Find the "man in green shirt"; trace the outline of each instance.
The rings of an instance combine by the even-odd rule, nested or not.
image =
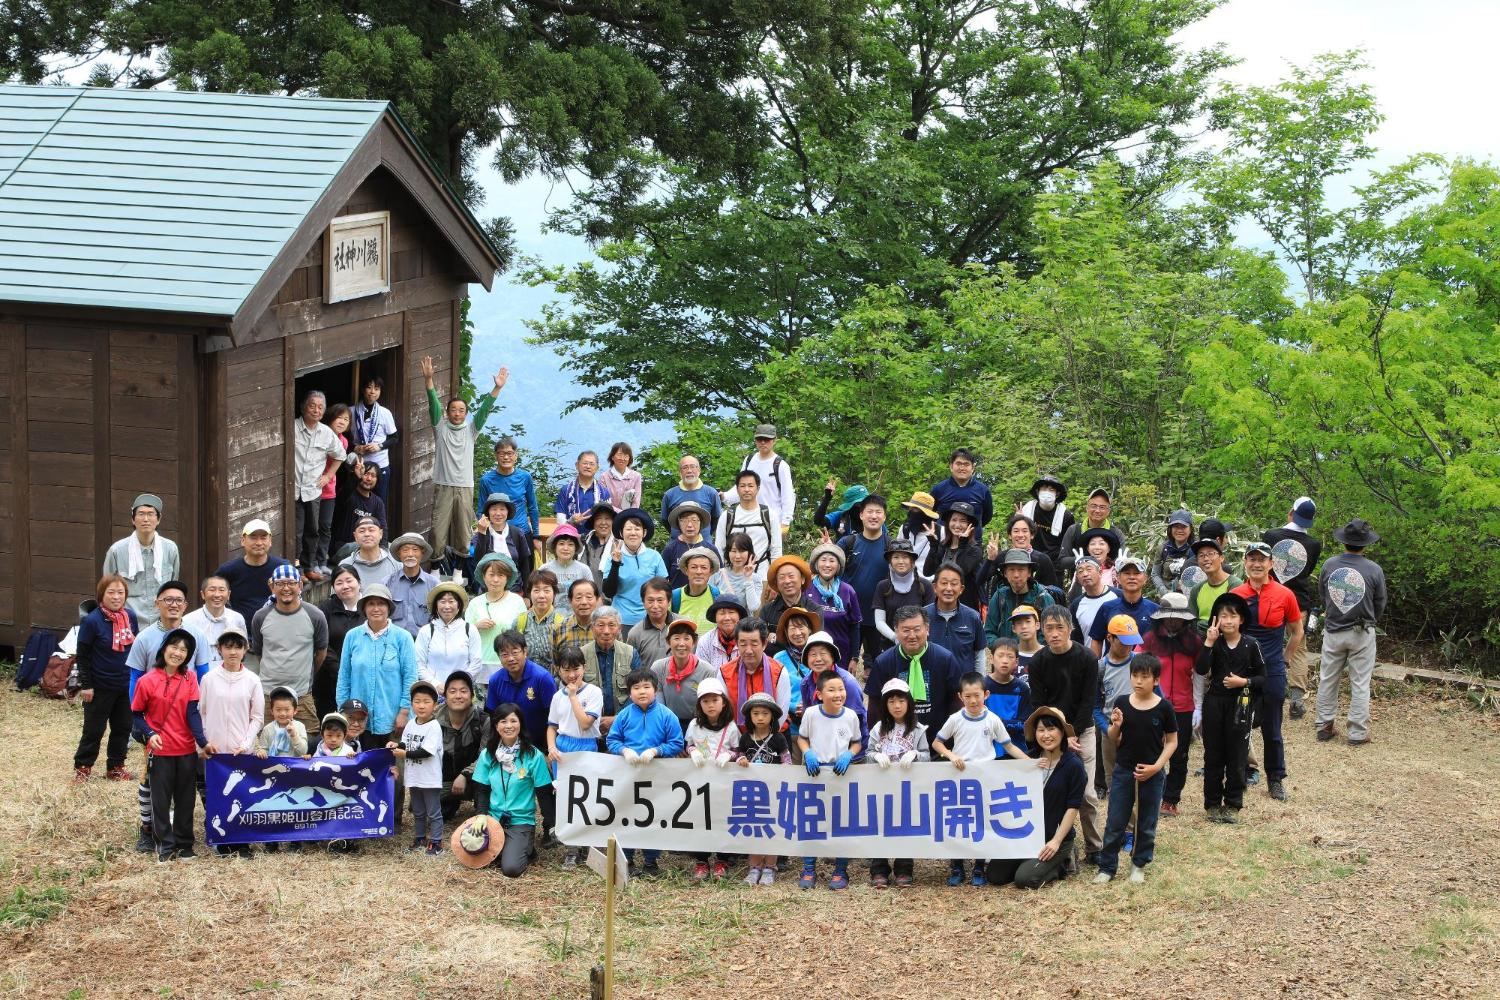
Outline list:
[[[1192,545],[1199,569],[1203,569],[1206,579],[1194,586],[1189,596],[1189,609],[1197,615],[1197,627],[1201,635],[1206,633],[1214,604],[1223,593],[1243,583],[1242,579],[1229,573],[1224,567],[1223,550],[1220,542],[1212,538],[1202,538]]]
[[[508,368],[502,367],[494,377],[494,389],[481,398],[471,420],[466,402],[458,396],[450,397],[444,409],[435,390],[433,358],[428,356],[421,359],[435,441],[432,478],[434,484],[433,539],[435,551],[440,552],[445,544],[461,554],[467,552],[470,535],[470,517],[475,509],[473,456],[474,444],[500,392],[508,378]]]

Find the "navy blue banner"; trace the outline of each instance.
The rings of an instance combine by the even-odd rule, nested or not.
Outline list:
[[[210,845],[290,841],[374,838],[391,835],[395,830],[393,755],[388,749],[375,749],[347,758],[316,757],[309,760],[287,757],[260,758],[254,755],[213,755],[206,760],[206,842]]]

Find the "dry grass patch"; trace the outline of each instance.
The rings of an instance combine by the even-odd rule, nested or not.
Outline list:
[[[771,888],[691,884],[679,870],[657,883],[634,883],[623,895],[617,925],[617,965],[621,997],[825,996],[835,991],[867,997],[1092,996],[1142,997],[1494,995],[1493,958],[1500,919],[1500,801],[1492,792],[1500,751],[1500,725],[1461,699],[1439,700],[1391,688],[1377,704],[1376,743],[1359,750],[1314,742],[1307,723],[1288,727],[1291,801],[1281,805],[1253,787],[1240,827],[1208,825],[1199,807],[1200,783],[1190,778],[1181,816],[1161,822],[1157,857],[1145,886],[1068,881],[1042,892],[943,887],[944,863],[918,862],[918,889],[871,891],[856,860],[849,892],[800,892],[790,876]],[[584,997],[603,939],[602,886],[591,873],[560,871],[555,851],[522,880],[466,871],[450,858],[407,857],[394,841],[370,843],[359,857],[259,854],[250,861],[210,858],[164,866],[134,853],[135,788],[97,780],[78,788],[68,783],[79,709],[6,690],[0,694],[0,727],[20,750],[0,777],[0,943],[8,955],[0,996],[89,997]]]

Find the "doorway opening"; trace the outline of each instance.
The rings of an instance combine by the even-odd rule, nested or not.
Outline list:
[[[400,347],[395,347],[366,356],[298,374],[295,380],[295,399],[299,405],[307,393],[316,390],[324,394],[329,409],[340,402],[351,409],[351,428],[346,434],[352,448],[356,438],[352,422],[360,418],[356,407],[361,400],[363,386],[373,378],[379,378],[383,384],[379,402],[396,416],[399,434],[404,403],[401,397]],[[386,541],[401,532],[404,493],[399,472],[401,448],[394,442],[389,450],[389,464],[380,474],[385,481]],[[349,504],[356,485],[351,467],[342,470],[338,481],[332,545],[329,554],[334,555],[351,540],[352,521]]]

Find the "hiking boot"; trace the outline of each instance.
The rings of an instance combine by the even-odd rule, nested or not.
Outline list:
[[[871,886],[875,889],[884,889],[888,887],[889,883],[888,877],[884,875],[875,875],[871,877]]]
[[[154,852],[156,848],[151,827],[142,825],[135,849],[137,853],[149,854]]]
[[[1146,881],[1144,870],[1140,867],[1132,864],[1129,875],[1128,880],[1132,883],[1140,884]]]
[[[1223,822],[1223,806],[1209,806],[1205,808],[1207,822],[1218,823]]]
[[[578,868],[578,859],[575,851],[569,850],[564,855],[562,862],[562,868],[570,870]]]
[[[727,865],[722,861],[716,861],[713,866],[712,871],[712,877],[716,880],[721,880],[727,877],[728,872]]]
[[[910,888],[913,884],[913,878],[911,875],[897,874],[894,879],[894,886],[899,889]]]
[[[1179,815],[1179,808],[1177,803],[1163,802],[1160,809],[1162,816],[1174,817]]]
[[[1241,822],[1238,815],[1239,809],[1235,807],[1222,807],[1220,814],[1219,822],[1229,825],[1236,825]]]
[[[1359,747],[1367,745],[1372,741],[1367,735],[1365,738],[1351,738],[1347,740],[1347,745],[1351,747]]]
[[[420,839],[415,839],[407,849],[407,853],[420,853],[425,849],[426,845],[424,841]]]
[[[1291,720],[1300,720],[1305,716],[1306,712],[1304,702],[1300,699],[1294,699],[1289,706],[1289,716]]]
[[[965,878],[965,874],[961,864],[956,864],[950,867],[950,874],[947,879],[947,885],[950,887],[957,887],[961,885]]]
[[[426,856],[439,856],[442,851],[441,841],[431,841],[427,843],[426,852]]]
[[[76,766],[73,780],[75,784],[88,781],[92,772],[92,766]]]
[[[185,860],[195,859],[197,856],[191,846],[178,849],[174,852],[177,858]]]
[[[691,875],[692,882],[703,882],[708,879],[710,871],[707,863],[702,861],[695,863]]]
[[[107,780],[116,781],[136,781],[137,775],[127,770],[122,765],[114,767],[108,769],[106,775]]]
[[[164,848],[157,851],[157,859],[158,863],[168,863],[174,859],[174,852],[169,849]]]
[[[972,887],[984,887],[988,885],[988,881],[983,868],[977,863],[972,872],[970,883]]]
[[[1331,721],[1316,728],[1316,738],[1318,742],[1329,742],[1333,740],[1335,735],[1334,725]]]
[[[1261,780],[1261,775],[1259,770],[1250,770],[1247,775],[1247,785],[1258,785]]]
[[[1275,800],[1281,802],[1287,801],[1288,796],[1283,783],[1281,780],[1271,780],[1268,787],[1270,796]]]

